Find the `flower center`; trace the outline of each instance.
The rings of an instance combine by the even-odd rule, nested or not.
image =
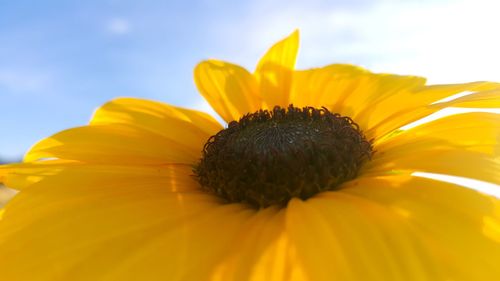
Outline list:
[[[341,183],[354,178],[363,162],[371,157],[372,147],[360,130],[358,125],[349,118],[330,112],[325,108],[318,109],[311,107],[298,108],[291,105],[286,109],[277,106],[272,111],[262,110],[243,116],[238,122],[234,121],[230,122],[227,128],[222,130],[208,140],[204,147],[201,160],[194,169],[195,175],[203,188],[230,202],[244,202],[260,208],[276,205],[284,206],[293,197],[306,199],[320,192],[335,190]]]

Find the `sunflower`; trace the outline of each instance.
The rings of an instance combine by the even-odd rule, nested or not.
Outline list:
[[[207,114],[152,101],[132,98],[117,98],[97,109],[88,125],[63,131],[39,142],[28,151],[23,163],[0,166],[0,182],[20,191],[4,208],[0,222],[0,280],[24,280],[346,280],[498,280],[500,273],[500,201],[493,196],[424,175],[449,175],[498,185],[500,181],[499,139],[500,133],[500,114],[480,112],[456,114],[418,125],[412,123],[448,107],[496,108],[500,106],[500,84],[486,82],[446,85],[426,85],[425,78],[373,73],[355,66],[337,64],[306,70],[294,70],[299,38],[297,31],[270,48],[259,62],[254,73],[234,64],[217,60],[203,61],[195,67],[195,82],[200,92],[227,124],[223,126]],[[453,99],[446,98],[463,92],[469,95]]]

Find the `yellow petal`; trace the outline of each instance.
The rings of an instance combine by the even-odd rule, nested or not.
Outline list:
[[[285,210],[276,208],[268,208],[256,212],[246,221],[238,235],[239,239],[238,244],[216,268],[212,280],[239,280],[243,281],[278,280],[306,280],[297,261],[297,257],[291,245],[285,231]]]
[[[386,250],[373,251],[375,239],[360,239],[359,242],[364,242],[364,253],[377,264],[388,256],[394,258],[399,264],[398,269],[404,269],[403,263],[412,263],[420,259],[423,271],[407,268],[408,278],[387,278],[383,280],[495,280],[500,273],[497,262],[500,258],[500,231],[490,227],[500,222],[500,200],[460,186],[428,179],[403,176],[391,176],[393,177],[367,178],[353,181],[339,192],[357,197],[353,200],[360,202],[357,209],[364,213],[356,221],[352,216],[348,226],[363,221],[382,231],[390,221],[383,220],[382,213],[367,209],[367,205],[376,205],[381,211],[383,207],[394,216],[399,216],[399,221],[392,222],[392,230],[387,229],[381,238],[387,246]],[[404,239],[413,238],[408,241],[415,247],[402,249]],[[409,226],[406,234],[391,231],[398,229],[402,230]],[[417,274],[426,272],[430,274],[419,279]],[[372,238],[364,228],[359,230]],[[378,280],[365,278],[357,280]],[[388,277],[391,271],[386,271]]]
[[[442,108],[451,106],[454,107],[484,108],[500,108],[500,85],[496,83],[497,87],[495,89],[480,91],[474,93],[445,103],[436,104],[436,107]]]
[[[365,89],[361,86],[369,79],[369,72],[359,67],[351,65],[338,64],[334,64],[319,68],[295,71],[291,91],[290,102],[296,106],[301,107],[307,106],[320,107],[326,107],[332,111],[346,115],[352,114],[353,110],[342,106],[344,101],[349,95],[356,94],[358,95],[369,89]]]
[[[7,206],[0,224],[0,270],[4,280],[205,280],[237,241],[241,226],[253,211],[237,204],[223,205],[213,196],[194,190],[197,185],[192,178],[174,167],[163,176],[143,177],[143,181],[135,180],[133,176],[119,175],[105,167],[99,173],[95,167],[89,170],[65,170],[61,174],[42,180],[19,193]],[[185,187],[175,192],[178,185]]]
[[[245,69],[239,66],[230,63],[214,60],[210,60],[199,63],[194,70],[194,78],[199,91],[210,104],[217,113],[227,122],[237,120],[245,114],[257,111],[261,106],[261,99],[258,94],[258,87],[254,77]]]
[[[197,185],[183,173],[177,176],[177,170],[171,171],[170,183],[153,176],[143,182],[132,180],[124,174],[117,174],[106,166],[98,173],[98,167],[80,167],[76,170],[68,168],[58,175],[47,177],[24,190],[7,207],[4,220],[0,224],[0,268],[3,277],[13,280],[94,280],[104,277],[108,280],[218,280],[261,280],[268,278],[275,280],[307,280],[299,269],[284,232],[284,210],[270,208],[258,212],[238,204],[224,205],[213,197],[188,188]],[[178,192],[173,184],[187,187]],[[70,185],[71,178],[76,184]]]
[[[310,276],[310,280],[349,280],[354,277],[349,272],[350,265],[343,252],[342,247],[342,242],[338,238],[336,231],[331,229],[327,222],[332,222],[334,218],[324,218],[309,207],[309,201],[305,202],[297,199],[292,199],[287,208],[287,228],[291,241],[295,246],[297,253],[300,258],[301,262],[306,270],[306,274]],[[332,204],[337,203],[332,200]]]
[[[11,165],[11,171],[15,170],[18,177],[41,176],[37,181],[29,183],[7,207],[4,219],[0,223],[0,269],[2,276],[11,280],[93,280],[106,277],[106,280],[136,280],[144,278],[148,280],[261,280],[271,276],[273,280],[307,280],[296,263],[296,256],[291,249],[284,231],[284,211],[277,208],[269,208],[258,212],[239,204],[225,205],[215,197],[199,191],[198,185],[191,176],[191,167],[183,165],[129,167],[125,166],[93,165],[57,160]]]
[[[260,86],[260,94],[269,108],[272,108],[277,105],[284,107],[288,107],[291,84],[299,45],[299,33],[297,29],[291,35],[280,41],[270,48],[267,52],[261,59],[258,64],[254,74]]]
[[[287,210],[289,217],[287,226],[301,261],[304,265],[305,273],[313,280],[353,280],[440,280],[435,273],[436,265],[430,254],[423,249],[420,239],[413,226],[402,217],[385,206],[339,192],[326,192],[306,201],[292,200]]]
[[[415,107],[418,98],[414,93],[425,85],[425,79],[421,77],[411,76],[403,76],[388,74],[370,74],[365,81],[361,81],[356,91],[347,96],[342,105],[353,110],[352,118],[363,124],[365,128],[371,128],[378,120],[382,120],[389,114],[402,108]]]
[[[498,172],[500,165],[499,155],[500,115],[488,113],[468,113],[450,116],[419,126],[404,132],[375,147],[376,151],[372,160],[363,167],[363,174],[387,174],[394,170],[403,170],[418,171],[451,175],[471,178],[500,184],[500,176]]]
[[[5,187],[1,185],[0,186],[0,220],[1,218],[1,212],[2,214],[1,208],[9,202],[15,195],[17,193],[16,190]]]
[[[500,161],[486,154],[472,151],[468,151],[457,149],[434,149],[428,150],[424,147],[419,146],[415,149],[405,151],[405,157],[400,152],[399,158],[386,156],[375,159],[368,164],[366,168],[362,173],[366,175],[385,175],[400,171],[415,172],[424,172],[440,174],[470,178],[493,183],[500,184],[500,176],[498,172],[500,168]]]
[[[363,117],[369,119],[367,134],[379,139],[407,124],[411,123],[431,114],[445,107],[445,103],[437,104],[433,107],[431,104],[448,97],[462,92],[473,91],[485,91],[499,87],[499,83],[481,82],[474,82],[474,83],[426,86],[414,91],[399,93],[390,97],[389,99],[383,101],[379,104],[368,107]]]
[[[487,82],[479,82],[463,84],[441,85],[424,86],[426,80],[419,77],[382,74],[376,74],[355,66],[335,64],[321,68],[295,72],[290,102],[295,105],[302,106],[326,107],[330,110],[352,118],[362,128],[369,139],[379,139],[405,125],[418,120],[443,108],[446,104],[442,103],[435,106],[429,105],[442,99],[464,91],[485,91],[497,88],[500,84]]]
[[[23,189],[23,188],[39,181],[45,177],[56,174],[66,167],[71,167],[79,164],[79,162],[59,160],[51,160],[47,161],[40,161],[32,163],[20,163],[0,165],[0,183],[10,188],[17,189]]]
[[[331,111],[350,117],[365,130],[369,130],[378,122],[403,107],[419,107],[408,100],[412,93],[423,87],[426,81],[422,77],[375,74],[359,67],[349,65],[335,64],[321,68],[295,72],[292,90],[291,101],[294,105],[303,106],[326,107]],[[367,135],[370,139],[377,136],[369,131]],[[443,96],[436,96],[436,100]],[[397,103],[397,108],[393,105]]]
[[[407,148],[424,143],[428,143],[431,150],[430,146],[445,145],[466,150],[470,150],[484,152],[493,155],[493,154],[500,155],[499,139],[500,133],[500,114],[480,112],[465,113],[447,116],[418,126],[408,130],[403,131],[391,138],[381,143],[375,143],[377,150],[384,152],[401,147]]]
[[[181,280],[185,281],[194,280],[211,280],[213,272],[224,257],[234,249],[234,245],[237,245],[240,237],[236,235],[252,211],[234,204],[232,205],[218,205],[199,213],[188,216],[175,215],[179,220],[179,227],[166,225],[166,232],[149,243],[139,243],[135,252],[126,259],[124,263],[117,266],[109,276],[109,280]],[[100,275],[95,269],[86,280],[98,279]],[[104,264],[111,263],[116,259],[121,259],[112,253],[109,258]],[[200,204],[199,200],[193,200],[186,198],[189,204]],[[81,267],[89,267],[82,263]]]
[[[91,120],[90,124],[106,124],[121,123],[140,128],[168,138],[182,139],[183,144],[191,140],[203,138],[207,139],[222,129],[222,127],[214,118],[207,114],[199,111],[185,109],[158,102],[134,98],[117,98],[105,104],[96,110]]]
[[[0,165],[0,183],[4,182],[7,175],[8,169],[7,170],[7,165]]]
[[[108,125],[97,125],[81,127],[66,130],[58,133],[35,144],[25,156],[25,161],[33,161],[46,158],[57,158],[61,159],[82,161],[96,163],[114,163],[126,165],[147,164],[186,163],[191,164],[196,162],[199,156],[202,148],[200,147],[198,151],[189,148],[181,143],[185,140],[180,139],[175,142],[162,136],[134,127],[123,124],[112,124]]]
[[[177,179],[178,184],[173,183],[171,177],[181,175],[187,177],[192,176],[192,167],[189,165],[143,165],[139,166],[135,165],[126,166],[99,164],[90,165],[75,161],[57,160],[49,160],[47,161],[39,161],[28,163],[13,164],[0,166],[0,173],[5,174],[1,182],[11,188],[20,190],[39,182],[51,182],[57,187],[68,188],[83,185],[110,184],[118,182],[135,183],[149,183],[151,182],[164,183],[164,188],[175,187],[173,191],[184,190],[184,184]]]

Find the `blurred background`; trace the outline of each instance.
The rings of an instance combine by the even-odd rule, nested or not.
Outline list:
[[[377,1],[359,0],[266,0],[244,1],[220,0],[164,1],[147,0],[143,1],[111,0],[67,1],[57,0],[35,1],[20,0],[16,1],[0,1],[0,102],[3,118],[0,118],[0,162],[18,161],[26,150],[37,140],[64,129],[85,124],[95,108],[114,97],[123,96],[141,97],[212,112],[196,91],[192,78],[192,70],[198,61],[209,58],[217,58],[235,62],[253,70],[258,59],[269,46],[297,28],[301,30],[301,47],[298,60],[298,68],[307,68],[336,62],[357,64],[378,72],[389,72],[427,76],[430,83],[447,83],[486,80],[500,81],[500,40],[498,35],[500,2],[481,0],[449,1],[433,0],[381,0]]]

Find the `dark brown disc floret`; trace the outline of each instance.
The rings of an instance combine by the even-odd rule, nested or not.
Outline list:
[[[275,205],[284,206],[293,197],[306,199],[320,192],[335,190],[343,182],[355,178],[362,163],[371,157],[372,146],[351,118],[330,112],[325,108],[318,109],[311,107],[298,108],[291,105],[287,108],[276,107],[271,110],[261,110],[244,116],[238,121],[230,121],[227,128],[222,130],[208,140],[204,147],[201,160],[194,169],[195,176],[204,189],[215,194],[229,202],[243,202],[259,208]]]

